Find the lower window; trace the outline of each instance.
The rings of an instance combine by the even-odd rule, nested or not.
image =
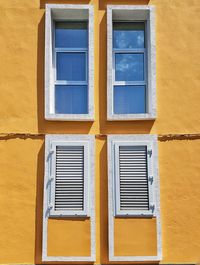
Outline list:
[[[156,137],[153,135],[126,135],[122,136],[108,136],[108,143],[111,149],[110,152],[112,156],[108,159],[113,168],[112,172],[114,197],[114,216],[153,216],[155,211],[154,198],[154,180],[156,172],[154,164],[156,157]]]
[[[91,191],[90,189],[91,185],[90,184],[93,172],[92,169],[94,154],[94,142],[93,136],[65,135],[46,135],[46,150],[47,154],[46,169],[46,185],[50,187],[48,189],[49,197],[48,206],[49,212],[49,216],[56,216],[60,217],[65,216],[90,216],[90,195]]]

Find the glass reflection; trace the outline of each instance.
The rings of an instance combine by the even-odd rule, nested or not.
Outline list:
[[[87,86],[76,86],[74,85],[72,86],[56,85],[55,90],[55,113],[66,114],[87,114],[88,112],[88,95]]]
[[[113,47],[117,49],[125,49],[144,48],[145,46],[145,23],[143,22],[114,22],[113,25]]]
[[[144,81],[144,54],[140,53],[134,54],[126,54],[122,53],[124,54],[116,54],[115,57],[115,70],[116,68],[115,75],[115,80],[118,81]]]
[[[114,86],[114,114],[128,114],[145,113],[146,111],[146,103],[145,105],[146,99],[146,91],[145,86]]]

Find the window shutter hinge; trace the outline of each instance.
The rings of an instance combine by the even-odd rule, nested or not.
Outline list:
[[[48,204],[48,210],[50,211],[53,207],[54,206],[50,204],[49,206]]]
[[[150,176],[148,179],[150,183],[151,184],[152,184],[154,179],[153,180],[153,176]]]
[[[151,158],[152,154],[152,149],[149,149],[147,152],[147,153]]]
[[[51,156],[54,152],[55,151],[51,150],[50,151],[47,157],[47,160],[48,162]]]
[[[155,212],[155,204],[153,204],[149,206],[149,210],[151,210],[153,214],[154,210]]]
[[[46,185],[46,187],[47,189],[50,184],[51,186],[51,183],[54,179],[54,177],[49,177]]]

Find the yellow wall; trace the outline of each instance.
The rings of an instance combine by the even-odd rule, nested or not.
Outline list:
[[[48,238],[47,243],[48,248],[47,249],[47,255],[50,256],[90,256],[90,221],[86,219],[68,219],[60,218],[62,219],[55,218],[53,219],[49,218],[48,221],[48,230],[47,234]]]
[[[115,218],[114,225],[114,255],[117,256],[157,256],[157,233],[156,218],[148,218],[150,219],[144,218]]]
[[[200,62],[200,0],[91,0],[59,0],[12,0],[6,1],[0,0],[0,95],[1,100],[0,109],[0,133],[80,133],[85,134],[150,133],[162,134],[175,133],[200,133],[200,91],[199,87],[200,77],[199,70]],[[44,120],[44,3],[92,3],[95,7],[95,122],[53,122]],[[108,4],[152,4],[156,6],[157,70],[157,101],[158,117],[155,122],[151,121],[123,122],[106,122],[106,6]],[[6,140],[1,139],[0,146],[0,263],[41,263],[42,199],[43,188],[44,154],[43,137],[23,140],[14,137]],[[163,258],[162,263],[191,263],[200,261],[200,212],[199,208],[200,202],[200,165],[199,161],[200,147],[200,140],[182,140],[180,141],[159,142],[159,165],[161,188],[161,206],[163,249]],[[96,263],[108,263],[107,169],[107,159],[106,136],[96,138],[96,244],[97,258]],[[116,251],[127,251],[126,242],[116,245]],[[145,229],[152,235],[153,231],[145,225]],[[88,242],[82,251],[87,252]],[[89,228],[86,224],[83,235]],[[89,242],[86,235],[83,240]],[[147,250],[154,251],[152,246]],[[120,237],[120,228],[117,232]]]

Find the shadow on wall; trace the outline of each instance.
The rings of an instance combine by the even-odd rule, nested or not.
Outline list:
[[[51,4],[88,4],[92,1],[88,0],[70,0],[72,1],[64,0],[40,0],[40,8],[45,8],[45,5],[46,3]]]
[[[35,264],[41,264],[42,262],[42,225],[43,205],[43,195],[44,175],[44,142],[38,154],[37,165],[37,175],[36,194],[36,210],[35,233]]]
[[[100,262],[101,264],[108,263],[108,194],[107,192],[108,188],[107,167],[107,147],[105,139],[101,139],[104,140],[104,144],[100,152],[100,170],[99,175],[101,176],[100,181]]]
[[[149,4],[150,0],[99,0],[99,9],[102,10],[106,9],[107,5],[131,5],[129,4],[134,5],[145,5]]]

